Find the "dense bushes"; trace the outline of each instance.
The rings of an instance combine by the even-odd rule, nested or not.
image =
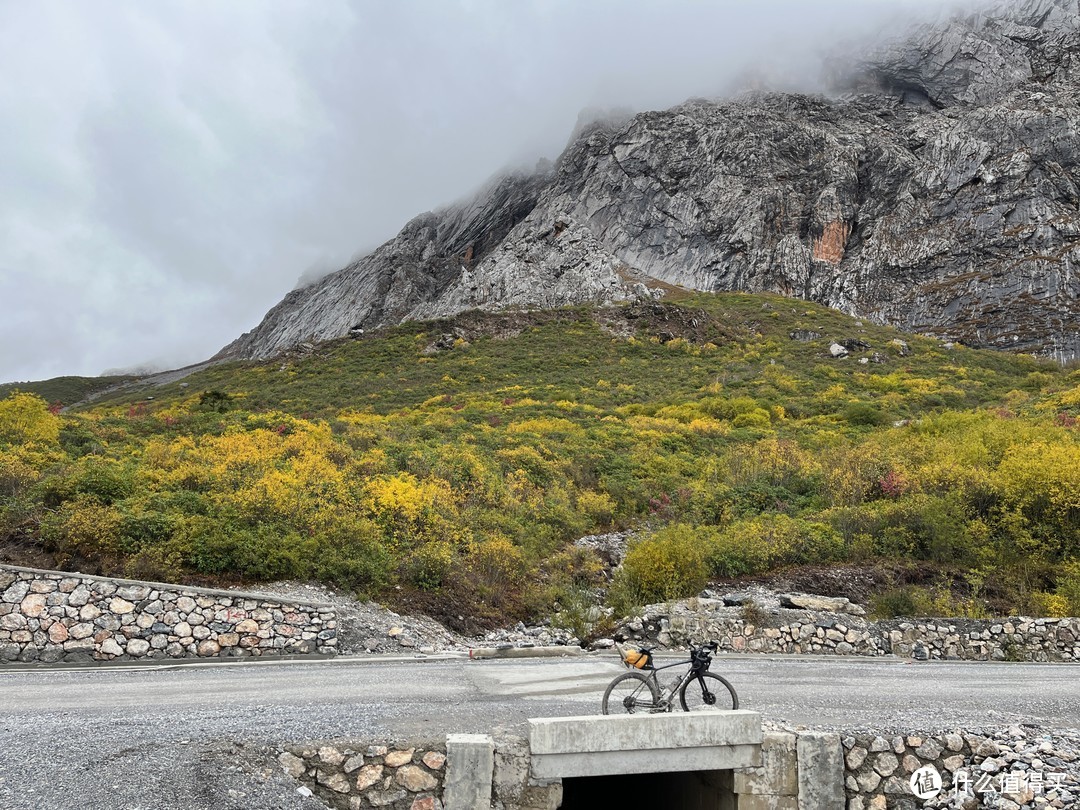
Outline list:
[[[1080,611],[1080,508],[1079,375],[1025,358],[943,348],[931,340],[909,337],[910,352],[880,365],[830,359],[823,345],[789,341],[790,329],[850,333],[888,353],[893,334],[808,305],[750,295],[692,299],[695,334],[705,329],[707,342],[657,338],[641,320],[642,334],[621,338],[579,313],[536,315],[537,324],[504,341],[481,337],[434,354],[425,352],[432,337],[416,324],[377,338],[321,348],[309,361],[211,367],[178,386],[155,389],[153,401],[108,401],[84,412],[55,415],[42,399],[20,392],[0,401],[0,534],[33,539],[61,559],[117,572],[163,579],[200,575],[225,579],[318,578],[370,594],[406,594],[490,616],[553,612],[584,633],[599,626],[585,606],[601,584],[562,557],[567,542],[585,533],[632,526],[642,530],[609,594],[619,604],[676,598],[697,592],[709,578],[761,573],[781,566],[876,559],[917,559],[991,579],[1021,604]],[[663,311],[663,331],[688,318],[673,307]]]

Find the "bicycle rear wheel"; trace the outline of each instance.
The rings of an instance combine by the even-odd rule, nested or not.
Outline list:
[[[707,710],[724,710],[737,709],[739,705],[738,697],[733,687],[726,679],[712,672],[704,672],[684,684],[680,690],[679,695],[680,702],[684,711]]]
[[[641,712],[649,713],[659,702],[659,694],[656,685],[652,679],[635,670],[618,676],[608,686],[603,696],[602,714],[631,714]]]

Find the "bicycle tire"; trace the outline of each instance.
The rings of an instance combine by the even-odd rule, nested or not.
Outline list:
[[[602,701],[602,711],[604,715],[613,714],[633,714],[639,711],[649,712],[659,704],[659,695],[657,687],[652,679],[636,671],[623,674],[612,680],[605,691]],[[645,689],[648,693],[649,702],[645,703],[642,699]]]
[[[684,711],[692,711],[706,708],[716,710],[738,709],[739,703],[737,694],[733,686],[724,678],[716,673],[704,672],[684,684],[679,692],[679,700]],[[720,684],[710,684],[705,681],[720,681]]]

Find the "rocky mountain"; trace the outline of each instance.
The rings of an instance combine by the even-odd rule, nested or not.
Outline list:
[[[981,346],[1035,352],[1065,360],[1080,355],[1080,191],[1080,111],[1077,76],[1080,66],[1080,0],[1020,0],[923,28],[851,61],[831,64],[836,92],[829,97],[757,92],[728,100],[693,100],[672,109],[593,123],[581,129],[554,165],[500,178],[468,201],[419,216],[374,253],[284,298],[256,328],[226,347],[218,357],[267,357],[301,341],[333,338],[358,330],[471,309],[533,308],[660,296],[677,289],[767,291],[813,300],[870,320]]]

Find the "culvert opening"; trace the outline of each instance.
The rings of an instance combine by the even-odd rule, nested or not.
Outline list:
[[[669,810],[735,810],[733,772],[729,770],[717,770],[611,775],[567,778],[563,779],[563,793],[562,810],[594,810],[605,807],[654,807]]]

